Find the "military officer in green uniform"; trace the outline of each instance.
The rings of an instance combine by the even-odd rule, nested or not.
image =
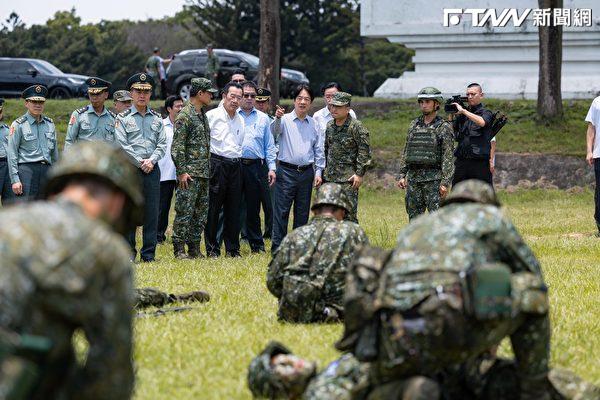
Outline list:
[[[212,44],[207,44],[206,48],[208,56],[206,66],[206,77],[211,81],[212,87],[216,88],[218,84],[217,81],[220,65],[220,61],[218,56],[214,53]]]
[[[57,138],[56,129],[52,119],[43,115],[44,105],[48,91],[44,85],[32,85],[23,91],[22,96],[25,100],[25,106],[28,111],[12,123],[9,133],[7,152],[10,179],[12,184],[12,191],[16,195],[15,202],[36,198],[45,184],[48,171],[50,167],[58,158]]]
[[[127,90],[119,90],[114,92],[113,96],[114,104],[114,108],[115,114],[119,114],[127,109],[131,108],[132,102],[131,93]]]
[[[327,125],[324,141],[324,149],[326,160],[326,165],[323,175],[324,181],[341,183],[351,203],[351,209],[345,218],[353,222],[357,222],[358,191],[363,181],[364,175],[371,162],[371,154],[368,131],[361,122],[350,115],[351,94],[344,92],[337,92],[330,104],[333,118]]]
[[[433,212],[439,208],[440,199],[444,197],[449,190],[454,170],[453,155],[453,133],[451,125],[436,113],[444,100],[441,93],[438,89],[431,87],[426,87],[419,92],[417,99],[423,115],[411,121],[408,131],[406,144],[400,162],[400,171],[397,184],[401,189],[407,189],[406,196],[406,209],[410,220],[426,211]]]
[[[92,77],[87,79],[85,83],[88,85],[88,96],[91,104],[78,109],[72,113],[69,122],[65,142],[65,151],[78,140],[93,141],[97,140],[109,142],[114,142],[114,123],[116,115],[104,105],[108,97],[110,82],[104,80],[96,77]]]
[[[0,302],[2,309],[0,320],[0,399],[129,399],[134,388],[132,311],[133,303],[132,273],[128,247],[122,235],[140,219],[143,200],[138,176],[120,148],[99,142],[82,142],[77,144],[49,171],[47,184],[42,194],[49,199],[4,209],[0,214],[0,260]],[[74,337],[77,331],[84,335],[88,345],[83,363],[76,355]]]
[[[175,121],[174,134],[171,153],[175,166],[178,182],[178,188],[176,189],[175,216],[172,238],[175,258],[196,258],[201,256],[200,249],[201,234],[204,230],[207,220],[209,193],[209,186],[210,128],[203,107],[209,105],[213,97],[218,91],[213,88],[211,81],[205,78],[193,78],[191,82],[190,99],[178,115]],[[186,243],[188,247],[188,255],[185,251]]]
[[[157,241],[157,230],[158,222],[160,173],[158,162],[166,153],[166,138],[161,115],[148,107],[154,81],[151,77],[144,73],[137,73],[129,78],[126,85],[130,89],[133,100],[133,106],[118,115],[115,122],[115,136],[118,143],[125,151],[134,165],[138,168],[138,172],[143,182],[143,192],[145,200],[143,226],[143,243],[140,253],[141,259],[144,263],[154,261]],[[134,260],[136,256],[136,232],[134,228],[128,235],[128,240],[131,246]]]
[[[255,107],[260,111],[264,112],[269,118],[273,122],[275,116],[271,115],[270,103],[271,97],[271,93],[267,88],[258,87],[255,102]]]
[[[9,132],[9,127],[4,121],[4,99],[0,98],[0,193],[2,204],[7,204],[13,195],[12,191],[7,158],[7,152]]]

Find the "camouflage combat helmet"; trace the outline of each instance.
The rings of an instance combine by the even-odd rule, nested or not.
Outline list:
[[[351,206],[348,198],[346,194],[344,193],[342,185],[335,183],[326,183],[322,184],[316,192],[315,199],[311,208],[313,210],[317,207],[321,205],[331,205],[343,208],[346,212],[350,212]]]
[[[248,386],[254,397],[261,398],[273,398],[286,397],[286,389],[284,384],[273,372],[271,366],[271,359],[278,354],[291,354],[291,351],[282,344],[276,341],[271,341],[261,353],[251,361],[248,370]]]
[[[429,99],[437,101],[441,105],[443,101],[443,97],[441,91],[434,87],[426,87],[422,89],[421,89],[418,94],[417,96],[417,100],[425,99]]]
[[[444,206],[452,203],[463,202],[474,202],[499,206],[501,206],[492,187],[487,183],[483,181],[474,179],[470,179],[459,183],[452,189],[451,193],[442,200],[442,206]]]
[[[128,160],[123,150],[113,145],[102,142],[78,142],[70,148],[60,160],[52,167],[48,174],[48,180],[44,192],[44,197],[59,193],[64,187],[69,178],[80,176],[92,176],[107,181],[126,194],[131,203],[130,222],[137,224],[142,221],[144,201],[140,179],[135,168]]]

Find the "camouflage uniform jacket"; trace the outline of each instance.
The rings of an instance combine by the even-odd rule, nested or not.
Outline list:
[[[334,119],[326,125],[324,149],[326,160],[326,166],[324,172],[324,180],[331,182],[347,182],[350,177],[355,174],[362,177],[365,173],[371,162],[371,151],[369,143],[369,132],[360,121],[349,116],[342,126],[337,126]]]
[[[2,223],[0,227],[0,258],[2,262],[0,266],[0,328],[22,334],[44,336],[52,341],[53,346],[42,371],[41,383],[33,398],[129,399],[133,388],[134,377],[132,361],[132,271],[129,261],[130,251],[124,240],[102,223],[88,219],[77,205],[60,199],[53,202],[37,202],[0,212]],[[81,329],[89,344],[85,365],[77,364],[71,339],[76,329]]]
[[[377,300],[383,309],[409,313],[416,309],[423,310],[429,299],[432,303],[438,298],[456,298],[454,291],[462,276],[471,266],[479,266],[490,263],[503,263],[512,271],[512,297],[518,301],[519,297],[520,278],[525,275],[534,277],[537,283],[529,288],[545,293],[540,264],[511,223],[496,206],[473,203],[448,205],[433,214],[421,216],[400,232],[396,247],[385,266],[381,279]],[[447,314],[447,320],[454,320],[451,325],[455,336],[462,339],[443,346],[438,343],[424,341],[418,345],[418,364],[423,368],[433,361],[437,369],[465,361],[465,357],[473,356],[498,343],[505,335],[510,336],[513,349],[518,360],[518,372],[522,387],[521,399],[534,399],[537,395],[528,395],[525,388],[530,387],[534,393],[539,387],[539,379],[548,372],[550,333],[546,301],[544,307],[522,313],[522,308],[514,308],[510,317],[504,317],[488,322],[477,320],[472,316],[465,316],[463,308],[459,307]],[[418,311],[431,313],[433,319],[436,311]],[[383,334],[382,340],[386,341],[387,334]],[[404,361],[401,368],[410,364]],[[441,333],[430,333],[435,337]]]
[[[206,75],[209,79],[216,73],[218,73],[220,64],[219,62],[219,58],[213,51],[213,54],[208,56],[206,66]]]
[[[350,353],[346,353],[336,360],[332,362],[321,372],[314,377],[310,382],[302,397],[305,400],[348,400],[353,399],[356,394],[367,389],[369,385],[369,364],[360,362]]]
[[[209,178],[210,134],[210,129],[208,121],[202,108],[199,113],[192,104],[188,102],[178,115],[175,121],[174,137],[171,149],[171,153],[176,169],[177,175],[187,173],[194,177]]]
[[[267,277],[267,287],[274,296],[280,299],[280,317],[286,306],[302,308],[300,302],[308,300],[298,290],[302,290],[302,285],[310,285],[314,290],[315,295],[311,304],[307,304],[300,319],[305,322],[319,319],[322,315],[325,307],[332,307],[339,311],[343,310],[342,301],[345,285],[345,277],[347,269],[355,254],[361,246],[368,243],[368,239],[362,228],[358,224],[347,221],[337,221],[333,216],[315,216],[307,225],[298,228],[286,236],[274,254],[268,268]]]
[[[441,180],[440,184],[450,188],[454,171],[454,140],[452,126],[446,121],[438,125],[439,121],[443,119],[437,115],[429,125],[425,124],[423,115],[411,121],[408,129],[407,142],[411,139],[414,131],[428,127],[434,128],[437,125],[436,133],[441,153],[441,165],[437,168],[411,168],[406,162],[406,150],[408,146],[405,146],[400,162],[400,171],[397,177],[398,180],[405,178],[409,181],[416,182],[424,182],[436,180]]]

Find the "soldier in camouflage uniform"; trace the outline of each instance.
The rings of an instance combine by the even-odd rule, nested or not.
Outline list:
[[[179,183],[176,193],[175,216],[172,239],[176,258],[196,258],[201,256],[200,249],[201,234],[205,227],[207,219],[209,196],[209,186],[210,128],[205,114],[202,108],[211,102],[213,95],[218,92],[207,78],[193,78],[191,81],[190,100],[179,113],[175,121],[174,136],[171,151]],[[187,242],[189,256],[184,251]]]
[[[420,91],[417,97],[423,115],[412,121],[408,129],[407,140],[400,162],[400,172],[398,176],[398,187],[406,190],[406,209],[410,220],[428,210],[432,212],[439,208],[440,198],[444,197],[448,191],[451,183],[454,170],[453,157],[453,133],[451,125],[436,113],[443,101],[443,97],[438,89],[431,87],[426,87]]]
[[[395,250],[390,255],[382,254],[384,266],[371,302],[364,298],[359,301],[345,302],[348,324],[344,337],[336,347],[341,350],[350,350],[362,361],[373,361],[371,377],[376,384],[421,374],[430,376],[451,365],[459,364],[496,346],[505,337],[510,337],[517,362],[520,399],[549,399],[547,388],[550,336],[547,291],[538,262],[513,225],[501,212],[493,189],[481,181],[469,180],[460,183],[445,200],[444,207],[435,213],[418,219],[400,232]],[[352,289],[349,279],[347,291],[350,298]]]
[[[25,106],[28,110],[26,114],[18,118],[12,123],[9,133],[7,152],[9,175],[12,185],[12,190],[15,195],[11,200],[17,201],[30,200],[36,198],[45,184],[50,166],[58,160],[58,152],[56,128],[52,119],[43,115],[45,100],[48,90],[44,85],[32,85],[23,91],[22,96],[25,100]]]
[[[327,125],[325,133],[324,151],[326,159],[326,166],[323,173],[324,182],[335,182],[341,184],[351,204],[351,208],[345,219],[357,223],[358,191],[366,171],[371,162],[371,152],[369,142],[369,132],[360,121],[350,116],[350,109],[351,95],[344,92],[336,92],[330,104],[333,118]]]
[[[344,215],[349,211],[351,207],[341,185],[333,183],[322,184],[317,191],[312,208],[314,216],[308,224],[298,228],[285,237],[283,242],[275,252],[268,268],[267,277],[267,287],[272,294],[279,299],[279,307],[278,316],[281,320],[304,323],[325,321],[332,322],[343,318],[342,300],[344,292],[346,271],[355,254],[361,246],[368,243],[368,238],[362,229],[355,223],[343,220]]]
[[[138,176],[121,149],[99,142],[83,142],[77,144],[49,173],[45,194],[50,199],[1,211],[0,276],[0,329],[16,339],[7,345],[0,340],[0,398],[12,398],[11,393],[29,399],[80,398],[95,399],[128,399],[132,393],[134,378],[132,359],[132,273],[128,247],[122,235],[141,219],[143,199]],[[84,364],[78,363],[73,345],[73,335],[77,329],[84,334],[89,345]]]
[[[85,83],[88,85],[88,95],[91,103],[84,107],[75,110],[71,115],[68,126],[65,141],[65,151],[77,141],[82,140],[90,141],[95,140],[110,142],[114,142],[115,138],[115,114],[103,105],[108,98],[110,82],[97,78],[88,78]]]
[[[206,76],[211,82],[211,87],[217,87],[217,81],[220,64],[219,57],[214,53],[212,44],[207,44],[207,48],[206,48],[208,56],[206,64]]]

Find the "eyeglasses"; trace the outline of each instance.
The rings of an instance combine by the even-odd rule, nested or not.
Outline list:
[[[246,98],[254,98],[257,96],[254,94],[243,94],[243,97]]]

